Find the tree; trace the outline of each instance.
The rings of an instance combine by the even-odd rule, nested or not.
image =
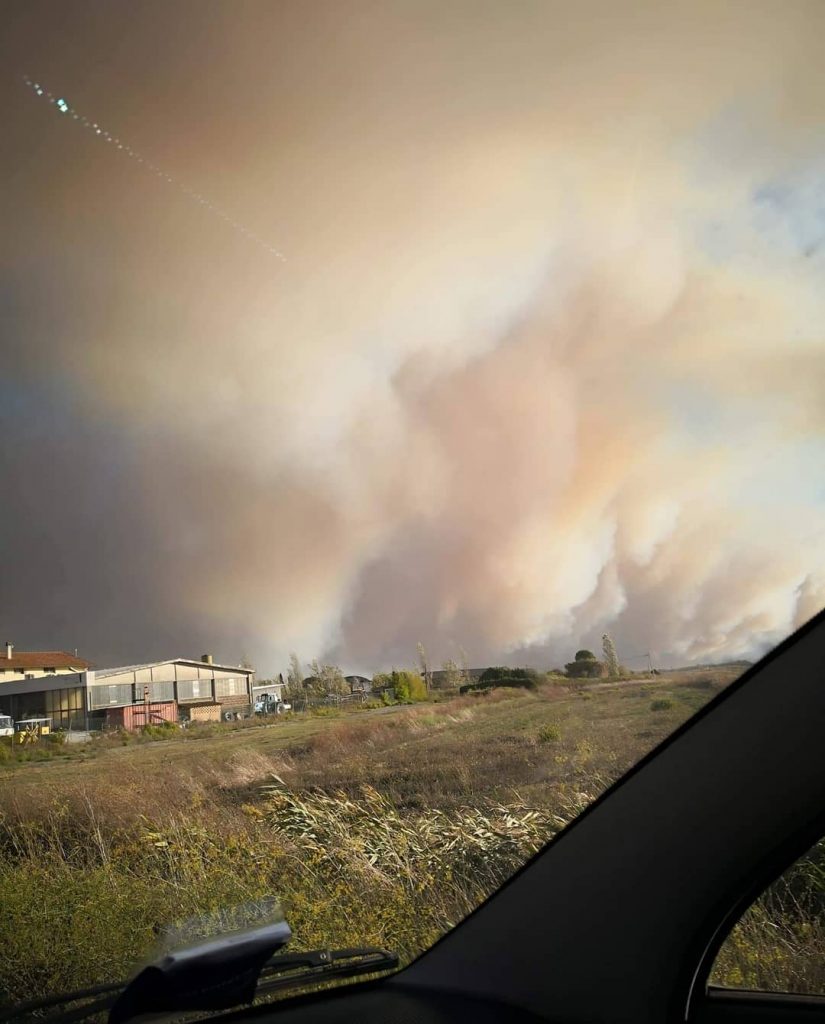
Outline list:
[[[252,671],[254,670],[254,666],[248,657],[244,654],[240,661],[240,667],[247,670]]]
[[[304,691],[303,681],[304,677],[303,670],[299,659],[296,653],[292,652],[290,655],[286,688],[287,692],[291,697],[296,698],[304,695]]]
[[[309,683],[309,687],[317,696],[324,696],[332,694],[341,695],[349,694],[350,689],[340,668],[334,665],[320,664],[316,659],[309,665],[310,671]]]
[[[343,696],[349,695],[351,691],[350,687],[346,680],[340,667],[332,665],[324,665],[322,668],[322,677],[327,687],[327,692]]]
[[[432,676],[427,655],[426,650],[422,642],[419,642],[417,647],[420,669],[428,694],[432,687]]]
[[[566,675],[570,678],[596,678],[602,675],[604,667],[602,662],[598,661],[590,651],[584,649],[577,652],[574,661],[565,665]]]
[[[456,689],[466,682],[462,669],[451,658],[443,663],[442,687],[446,689]]]
[[[613,641],[609,634],[605,633],[602,638],[602,642],[604,661],[607,671],[608,676],[612,678],[618,677],[620,673],[618,660]]]
[[[428,700],[428,696],[425,683],[420,674],[407,670],[398,670],[394,669],[389,673],[379,673],[373,676],[373,692],[380,693],[392,689],[396,700],[407,702]]]
[[[400,701],[424,701],[428,699],[428,694],[425,682],[419,674],[406,670],[393,671],[391,675],[391,684],[395,692],[396,699]]]

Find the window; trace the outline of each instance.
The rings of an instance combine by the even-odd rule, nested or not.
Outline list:
[[[825,839],[822,839],[794,864],[755,901],[738,922],[719,951],[710,979],[711,984],[726,987],[769,992],[790,993],[825,996]]]
[[[99,708],[109,706],[119,706],[133,703],[134,695],[134,689],[131,683],[107,684],[91,687],[89,691],[90,697],[90,704],[92,708]]]
[[[44,696],[45,706],[45,717],[51,718],[53,729],[81,728],[85,726],[82,688],[74,687],[57,690],[46,691]]]
[[[215,683],[215,689],[216,697],[220,697],[233,696],[243,692],[243,688],[239,685],[240,681],[234,678],[228,678],[224,679],[217,679]]]
[[[152,702],[169,702],[175,699],[174,681],[162,681],[160,682],[154,682],[149,685],[150,693],[150,698]]]
[[[212,696],[212,689],[211,680],[203,679],[196,679],[192,680],[179,680],[177,685],[178,699],[183,701],[205,699]]]

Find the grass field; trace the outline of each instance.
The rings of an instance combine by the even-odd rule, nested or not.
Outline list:
[[[163,929],[183,919],[272,894],[281,901],[299,948],[373,943],[394,949],[408,960],[460,919],[594,797],[736,675],[715,670],[579,688],[548,684],[535,691],[502,690],[417,705],[289,718],[240,728],[218,725],[151,742],[111,741],[62,750],[48,761],[7,762],[0,770],[0,943],[0,990],[7,1001],[122,977],[153,947]],[[782,968],[747,921],[720,965],[724,980],[748,984]]]

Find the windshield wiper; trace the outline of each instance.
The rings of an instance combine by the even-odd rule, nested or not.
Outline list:
[[[236,942],[233,949],[227,940],[232,936],[217,939],[167,956],[145,968],[130,982],[113,983],[27,1002],[0,1012],[0,1022],[18,1021],[37,1011],[38,1024],[70,1024],[109,1010],[109,1024],[124,1024],[138,1016],[214,1012],[253,1002],[255,998],[275,992],[330,980],[392,970],[398,966],[398,955],[377,947],[360,947],[336,950],[321,950],[275,955],[256,965],[254,958],[241,955]],[[42,1010],[57,1009],[58,1013],[42,1016]],[[253,942],[245,946],[248,955]],[[198,958],[197,949],[203,954],[203,959]],[[84,1004],[67,1009],[73,1003]]]

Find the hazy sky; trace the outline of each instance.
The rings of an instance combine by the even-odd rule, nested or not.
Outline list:
[[[465,648],[472,663],[559,664],[610,629],[624,661],[651,649],[665,663],[756,655],[825,605],[825,3],[573,3],[491,0],[39,3],[6,2],[2,48],[2,361],[0,365],[0,627],[20,648],[71,647],[102,665],[177,656],[251,657],[264,673],[283,668],[289,651],[334,658],[353,671],[412,663],[420,640],[437,662]],[[22,79],[29,75],[176,179],[170,184],[34,95]],[[195,191],[286,255],[284,263],[182,190]]]

